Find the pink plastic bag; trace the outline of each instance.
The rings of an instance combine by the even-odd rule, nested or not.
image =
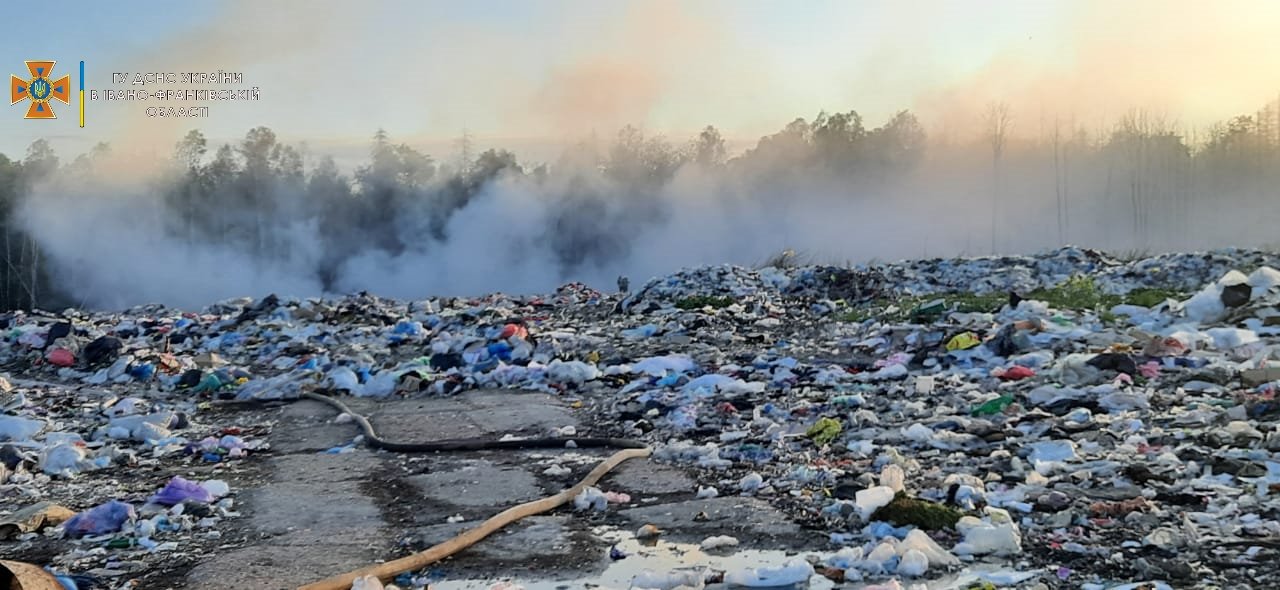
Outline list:
[[[50,351],[47,355],[47,360],[53,365],[61,367],[69,367],[75,365],[75,355],[65,348],[57,348]]]

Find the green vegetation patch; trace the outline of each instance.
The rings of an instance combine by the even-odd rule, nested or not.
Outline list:
[[[932,321],[950,313],[995,313],[1007,303],[1008,294],[1000,293],[981,294],[964,292],[951,293],[877,298],[847,309],[836,316],[839,321],[859,323],[871,319],[892,322],[916,321],[921,322]],[[1123,303],[1151,308],[1170,298],[1180,300],[1188,296],[1183,292],[1172,288],[1147,287],[1135,289],[1122,296],[1103,292],[1091,276],[1075,275],[1056,286],[1037,289],[1026,294],[1026,298],[1047,302],[1054,309],[1098,312],[1103,323],[1116,323],[1120,320],[1108,310]]]
[[[890,322],[917,321],[931,321],[949,313],[997,312],[1007,301],[1007,295],[997,293],[987,294],[963,293],[948,293],[917,296],[905,296],[893,298],[877,298],[850,309],[838,315],[837,320],[849,322],[860,322],[875,318]]]
[[[1182,300],[1186,298],[1187,294],[1181,291],[1175,289],[1161,288],[1139,288],[1130,291],[1124,297],[1124,302],[1131,305],[1135,305],[1145,307],[1153,307],[1162,303],[1168,299]]]
[[[1092,277],[1081,275],[1076,275],[1053,287],[1037,289],[1027,294],[1027,298],[1046,302],[1052,307],[1058,309],[1079,310],[1095,310],[1101,308],[1109,308],[1119,304],[1123,301],[1122,297],[1102,292]]]
[[[871,516],[871,520],[888,522],[896,526],[912,525],[925,530],[954,529],[955,525],[964,516],[961,511],[941,504],[908,496],[903,492],[899,492],[891,502],[875,511]]]
[[[1167,299],[1184,299],[1186,294],[1176,289],[1147,287],[1134,289],[1123,295],[1108,294],[1101,291],[1092,277],[1077,275],[1054,287],[1038,289],[1028,294],[1028,298],[1047,302],[1052,308],[1080,311],[1108,310],[1116,305],[1125,304],[1147,307],[1152,307],[1161,303]],[[1109,320],[1104,316],[1103,321]]]
[[[725,296],[711,296],[699,295],[681,299],[676,302],[676,307],[683,310],[688,310],[701,309],[705,307],[710,307],[718,309],[722,309],[734,304],[735,300],[731,297]]]

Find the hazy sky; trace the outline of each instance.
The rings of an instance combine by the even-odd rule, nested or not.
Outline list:
[[[1254,110],[1280,93],[1280,1],[1152,1],[1096,2],[1080,0],[830,1],[699,0],[635,2],[583,0],[432,2],[413,1],[183,2],[45,2],[37,4],[45,26],[39,35],[0,36],[1,73],[24,74],[24,59],[57,59],[56,75],[73,74],[79,59],[87,62],[87,88],[134,88],[111,85],[111,72],[238,71],[262,93],[257,103],[212,103],[209,119],[151,119],[143,111],[153,103],[88,103],[86,129],[77,128],[76,105],[56,105],[57,121],[23,121],[23,106],[10,106],[0,119],[0,152],[17,157],[37,137],[49,137],[66,158],[103,139],[120,149],[167,155],[175,138],[197,126],[215,139],[238,137],[254,125],[268,125],[289,141],[308,141],[314,151],[340,151],[363,143],[377,127],[437,153],[466,127],[481,143],[519,145],[611,133],[626,122],[682,138],[711,123],[733,138],[752,138],[775,131],[797,116],[812,117],[817,111],[858,109],[873,126],[897,109],[913,108],[930,129],[963,133],[983,104],[996,99],[1012,103],[1023,133],[1052,115],[1098,123],[1134,106],[1151,107],[1191,127]]]

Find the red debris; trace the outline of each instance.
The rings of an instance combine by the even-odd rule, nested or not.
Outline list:
[[[1016,365],[1005,370],[999,377],[1000,378],[1007,381],[1015,381],[1035,376],[1035,371],[1030,368]]]
[[[75,365],[75,355],[65,348],[56,348],[47,353],[47,358],[50,363],[56,366],[63,367],[69,367]]]
[[[528,336],[528,332],[526,328],[520,325],[512,323],[513,324],[506,324],[500,336],[501,339],[505,339],[516,336],[527,340]]]

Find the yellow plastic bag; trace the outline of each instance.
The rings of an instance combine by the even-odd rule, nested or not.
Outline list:
[[[981,344],[981,341],[977,335],[971,332],[964,332],[955,336],[948,341],[946,345],[947,352],[951,352],[959,350],[967,350],[975,347]]]

